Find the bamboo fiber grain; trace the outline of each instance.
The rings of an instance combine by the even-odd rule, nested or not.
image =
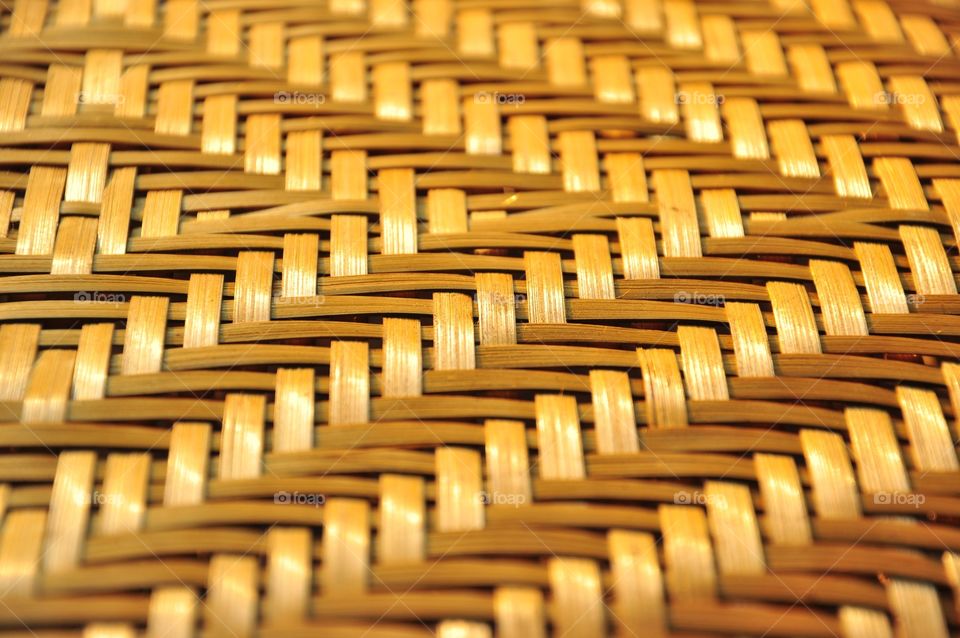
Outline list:
[[[766,636],[943,638],[960,635],[960,302],[956,283],[960,265],[960,7],[955,0],[516,0],[0,0],[0,637],[162,638],[327,636],[476,638]]]

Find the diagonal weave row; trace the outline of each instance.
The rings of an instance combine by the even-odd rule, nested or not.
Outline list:
[[[954,0],[555,0],[0,0],[0,447],[0,636],[130,638],[332,636],[394,637],[803,636],[943,638],[960,633],[960,299],[956,285],[960,262],[960,8]]]

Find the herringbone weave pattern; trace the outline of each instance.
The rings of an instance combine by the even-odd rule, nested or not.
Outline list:
[[[0,0],[0,638],[384,637],[519,638],[782,636],[941,638],[960,635],[960,299],[957,288],[960,229],[960,5],[951,0]]]

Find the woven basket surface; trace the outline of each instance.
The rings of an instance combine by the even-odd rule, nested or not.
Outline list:
[[[0,638],[279,638],[283,637],[438,638],[754,637],[943,638],[960,635],[960,299],[956,283],[960,264],[960,4],[940,0],[0,0]]]

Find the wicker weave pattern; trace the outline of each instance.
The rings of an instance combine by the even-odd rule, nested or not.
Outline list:
[[[810,636],[943,638],[960,632],[959,363],[960,89],[960,12],[953,1],[889,0],[556,0],[5,0],[0,13],[0,447],[0,633],[41,637],[345,636],[384,637]]]

